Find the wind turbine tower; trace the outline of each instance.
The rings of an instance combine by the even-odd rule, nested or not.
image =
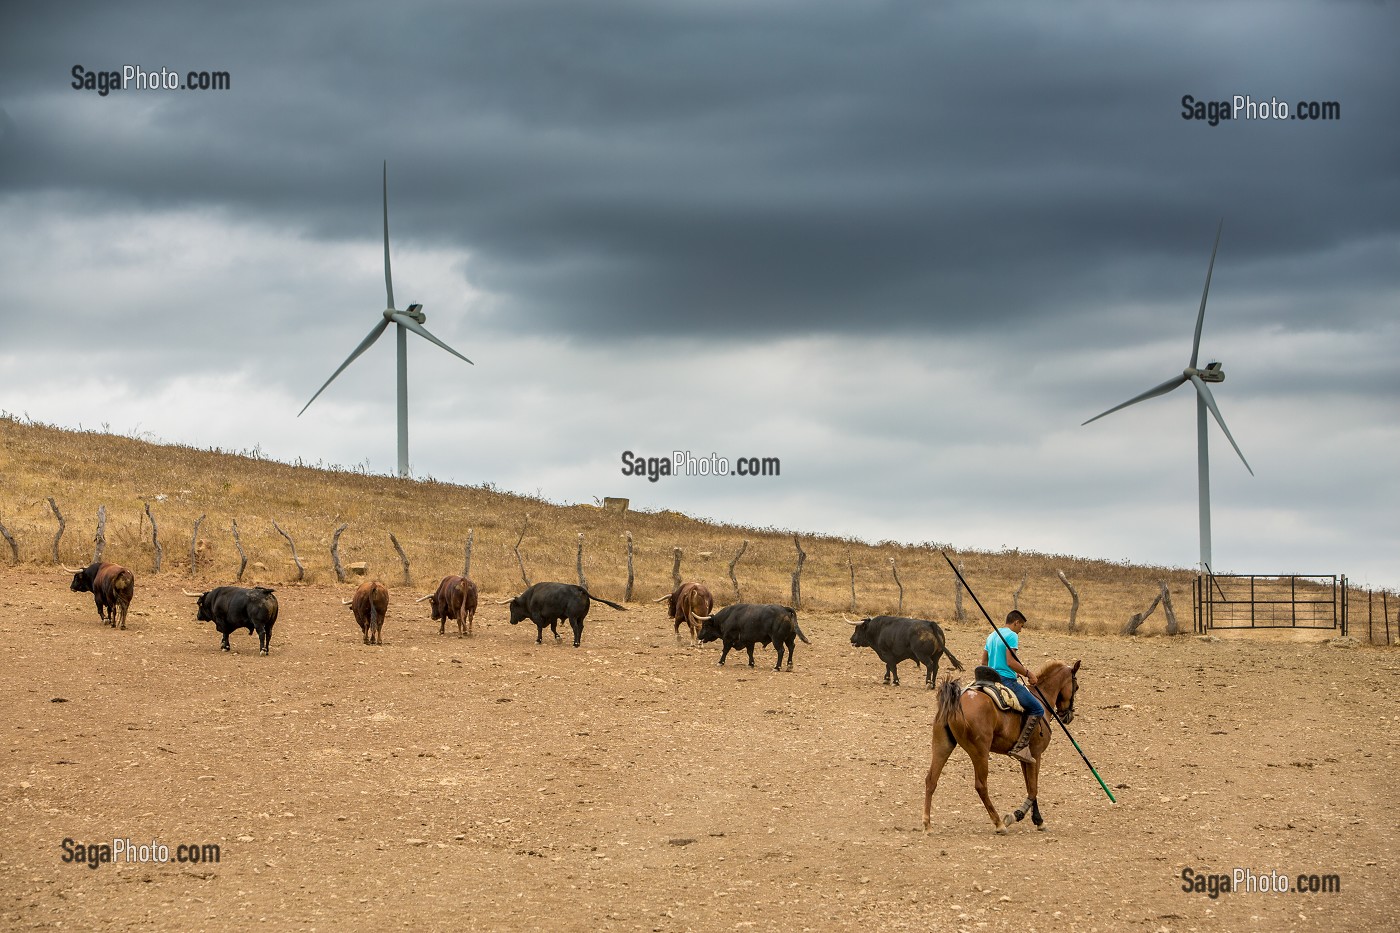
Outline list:
[[[1181,373],[1153,388],[1089,419],[1084,425],[1139,402],[1165,394],[1189,382],[1196,389],[1198,468],[1200,556],[1202,570],[1212,573],[1207,409],[1213,416],[1252,477],[1253,471],[1226,425],[1207,384],[1224,382],[1225,376],[1221,362],[1211,362],[1203,369],[1197,367],[1206,303],[1223,224],[1223,219],[1218,228],[1199,309],[1189,363]]]
[[[397,467],[399,477],[407,477],[409,473],[407,412],[407,332],[411,331],[468,363],[472,362],[432,334],[423,326],[426,320],[420,303],[411,303],[406,310],[396,310],[393,292],[390,260],[387,197],[387,159],[383,167],[383,213],[384,265],[387,305],[382,314],[383,319],[377,323],[368,335],[312,397],[299,413],[299,418],[341,372],[376,342],[391,323],[396,326],[397,362]]]

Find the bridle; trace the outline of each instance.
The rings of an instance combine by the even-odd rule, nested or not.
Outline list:
[[[1069,723],[1073,721],[1074,715],[1074,705],[1078,689],[1077,678],[1077,673],[1071,667],[1071,695],[1067,706],[1062,710],[1056,708],[1056,716],[1064,723]]]

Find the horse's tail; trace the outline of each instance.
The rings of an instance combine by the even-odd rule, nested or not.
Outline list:
[[[951,677],[944,679],[938,688],[937,709],[934,724],[936,728],[947,728],[955,716],[961,716],[960,699],[962,692],[962,687],[960,681]]]

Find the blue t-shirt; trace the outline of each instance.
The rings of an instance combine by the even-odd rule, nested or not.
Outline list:
[[[1002,637],[998,637],[997,633],[989,634],[985,647],[988,657],[988,665],[994,669],[1002,676],[1006,678],[1015,679],[1017,673],[1009,667],[1006,647],[1008,643],[1012,649],[1018,649],[1018,637],[1016,632],[1006,626],[998,630]],[[1004,644],[1002,638],[1006,640]]]

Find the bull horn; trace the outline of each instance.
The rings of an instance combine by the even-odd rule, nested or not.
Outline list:
[[[415,603],[420,603],[425,600],[430,599],[434,594],[430,593],[416,599],[415,598]]]
[[[847,618],[843,614],[842,619],[848,624],[852,626],[856,626],[860,625],[863,620],[859,621],[853,621]]]
[[[186,590],[182,588],[182,592],[185,596],[193,598],[199,598],[203,596],[203,593],[193,593]]]
[[[503,605],[512,601],[513,597],[505,599],[492,601],[497,605]]]
[[[694,615],[692,617],[697,620],[702,621],[708,621],[714,618],[714,614],[708,616]]]
[[[82,571],[78,568],[70,568],[66,565],[60,563],[60,567],[67,573],[77,573]]]
[[[673,594],[667,594],[662,596],[651,601],[653,603],[658,603],[669,600]]]
[[[342,605],[343,605],[347,606],[352,604],[352,600],[346,600],[342,599]]]

